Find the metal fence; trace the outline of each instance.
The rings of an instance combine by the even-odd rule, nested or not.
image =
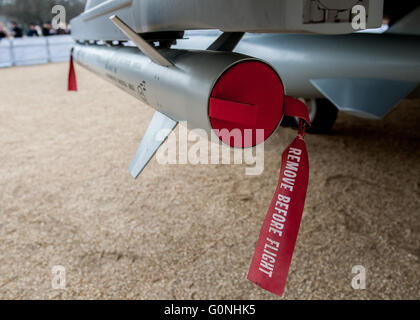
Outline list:
[[[74,43],[72,37],[67,35],[56,36],[12,39],[10,40],[4,39],[0,41],[0,67],[21,66],[28,65],[43,64],[51,62],[60,62],[69,60],[70,50]]]

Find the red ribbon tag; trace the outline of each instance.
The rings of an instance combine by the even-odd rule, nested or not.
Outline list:
[[[309,162],[304,137],[305,132],[303,120],[310,125],[307,107],[300,101],[287,97],[285,115],[300,117],[300,127],[299,134],[283,153],[279,182],[262,227],[248,275],[248,279],[262,288],[280,296],[283,294],[284,289],[299,229],[306,196],[309,174]]]
[[[77,83],[76,76],[73,59],[73,55],[71,53],[70,58],[70,64],[68,78],[68,91],[77,91]]]

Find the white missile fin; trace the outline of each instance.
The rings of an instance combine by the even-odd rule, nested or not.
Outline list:
[[[360,117],[375,119],[379,119],[383,117],[404,98],[417,86],[417,82],[375,79],[340,79],[335,78],[331,79],[311,79],[310,82],[328,99],[340,110]]]
[[[114,15],[109,18],[130,40],[132,40],[139,49],[140,50],[153,61],[158,64],[162,66],[167,67],[173,66],[173,64],[160,53],[139,35],[123,21],[118,17],[118,16]]]
[[[130,174],[136,179],[152,158],[159,148],[166,140],[171,132],[174,130],[178,123],[160,112],[156,111],[150,124],[137,151],[135,156],[130,165],[129,170]]]

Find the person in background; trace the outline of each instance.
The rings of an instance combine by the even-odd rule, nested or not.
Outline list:
[[[42,34],[42,29],[38,24],[37,26],[36,24],[35,29],[40,37]]]
[[[7,30],[3,24],[3,23],[0,22],[0,41],[4,38],[8,38],[9,36],[9,34]]]
[[[17,23],[13,21],[11,24],[12,26],[12,36],[15,38],[22,38],[23,36],[23,32],[22,28],[19,27]]]
[[[30,37],[37,37],[39,36],[38,32],[36,28],[36,25],[34,23],[30,23],[29,29],[27,33],[27,36]]]
[[[58,27],[59,28],[54,31],[56,31],[56,35],[63,35],[67,34],[66,29],[67,27],[65,23],[60,23]]]
[[[45,36],[50,36],[52,34],[51,31],[51,24],[49,23],[44,23],[42,29],[42,35]]]

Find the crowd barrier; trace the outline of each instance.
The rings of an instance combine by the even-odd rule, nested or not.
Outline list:
[[[43,64],[51,62],[59,62],[68,61],[70,56],[70,50],[74,43],[72,37],[68,35],[62,35],[58,36],[40,37],[11,39],[12,40],[4,39],[0,41],[0,67],[21,66],[28,65]]]

